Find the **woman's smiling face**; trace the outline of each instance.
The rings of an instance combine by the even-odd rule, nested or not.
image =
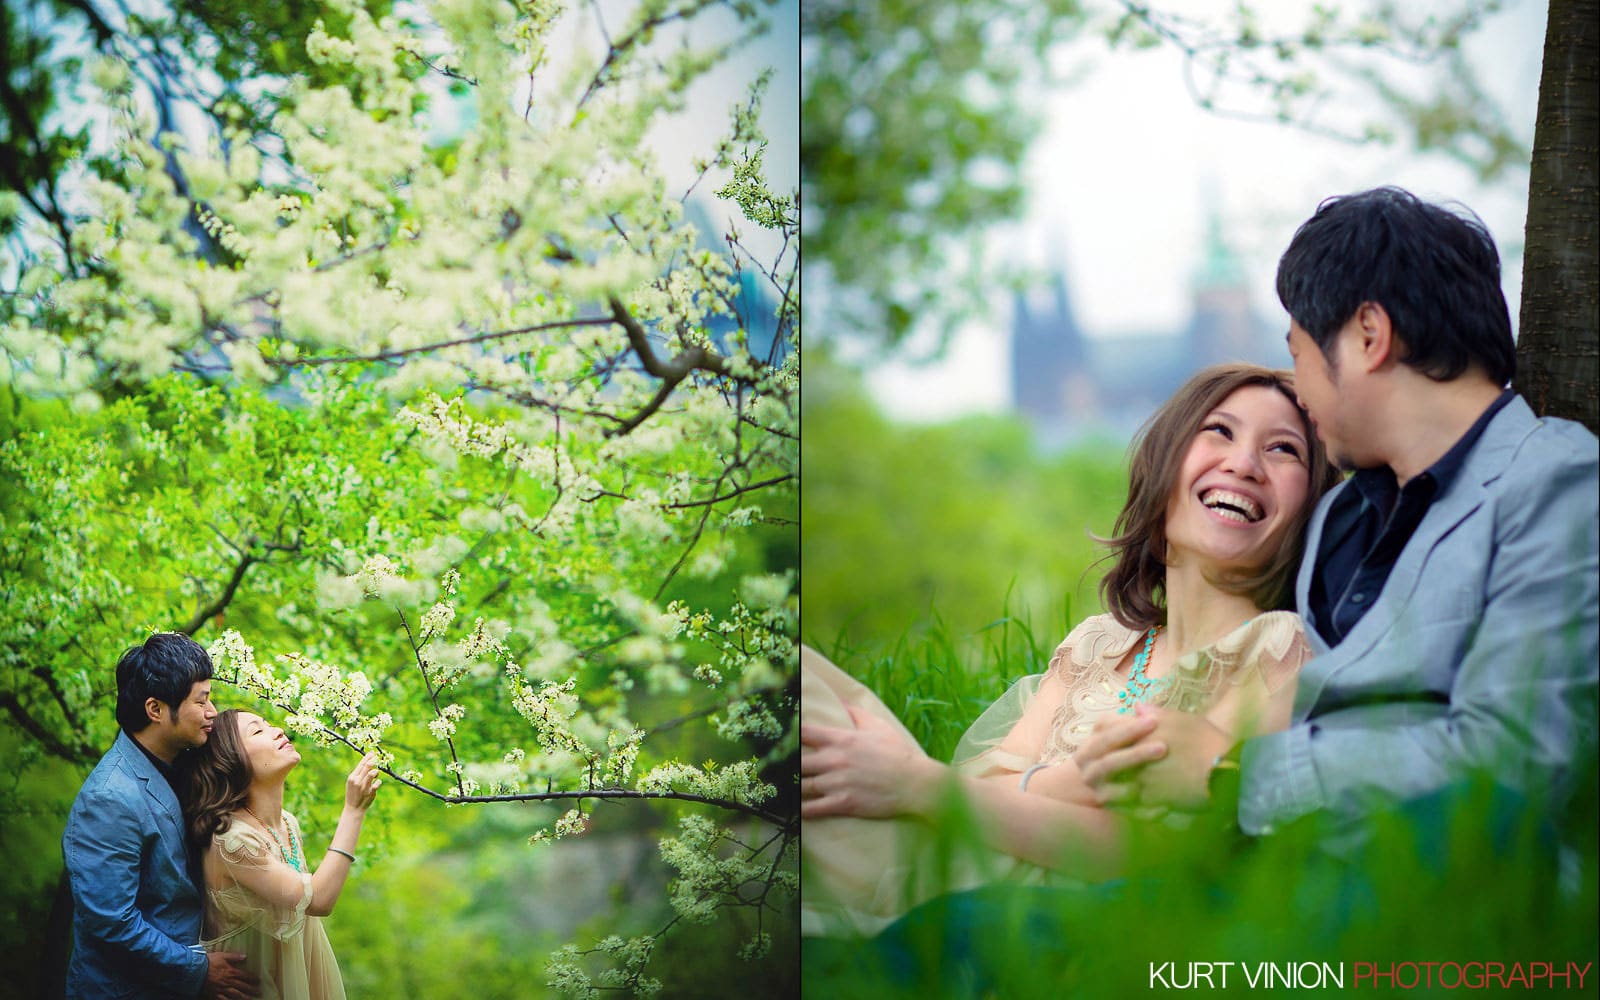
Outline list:
[[[1270,386],[1246,385],[1232,392],[1205,416],[1188,447],[1168,504],[1165,531],[1168,546],[1167,563],[1174,565],[1193,557],[1218,569],[1254,571],[1265,565],[1276,550],[1279,538],[1306,502],[1309,487],[1308,446],[1300,413],[1284,393]]]

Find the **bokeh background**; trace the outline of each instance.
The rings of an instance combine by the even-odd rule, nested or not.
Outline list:
[[[896,3],[806,5],[803,21],[804,118],[802,161],[807,235],[804,636],[822,648],[882,649],[940,623],[962,642],[1002,617],[1054,634],[1098,608],[1095,534],[1108,534],[1122,499],[1125,447],[1142,420],[1198,367],[1234,358],[1287,367],[1287,319],[1272,290],[1277,257],[1322,198],[1390,183],[1479,213],[1499,243],[1513,324],[1518,319],[1528,178],[1547,6],[1543,3],[1243,4],[1180,0],[1151,7],[1121,3],[936,5],[929,17]],[[963,30],[986,40],[981,51],[961,47]]]

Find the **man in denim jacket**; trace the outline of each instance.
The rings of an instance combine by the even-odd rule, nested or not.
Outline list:
[[[172,780],[172,765],[180,753],[206,742],[216,711],[210,701],[211,660],[205,650],[185,635],[161,632],[125,652],[117,664],[119,736],[82,786],[69,814],[62,844],[74,905],[74,948],[65,989],[69,998],[148,998],[206,995],[227,998],[256,996],[252,976],[236,965],[244,956],[204,953],[198,946],[202,925],[202,895],[188,869],[183,820]]]

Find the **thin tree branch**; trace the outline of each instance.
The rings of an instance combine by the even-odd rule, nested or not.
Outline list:
[[[95,759],[95,752],[82,744],[70,744],[61,739],[57,734],[39,723],[22,705],[15,692],[0,693],[0,708],[4,708],[20,728],[31,736],[55,757],[74,763],[89,763]]]
[[[437,695],[437,691],[428,675],[426,665],[408,621],[403,611],[396,608],[420,673],[423,679],[437,718],[442,720],[444,716]],[[446,741],[455,770],[458,792],[465,796],[464,779],[464,768],[461,763],[452,736],[446,736]]]
[[[795,478],[794,474],[785,474],[761,481],[734,488],[731,492],[702,500],[676,502],[664,506],[679,509],[711,505],[735,498],[746,493],[785,482]]]
[[[460,346],[485,343],[520,335],[556,329],[611,325],[612,319],[598,317],[557,321],[477,335],[410,348],[386,351],[371,355],[289,359],[276,358],[264,359],[270,365],[284,368],[388,361],[424,353]]]
[[[192,637],[207,621],[227,607],[234,597],[250,566],[259,561],[254,555],[245,554],[234,570],[221,595],[210,604],[199,609],[189,623],[178,630],[182,634]]]

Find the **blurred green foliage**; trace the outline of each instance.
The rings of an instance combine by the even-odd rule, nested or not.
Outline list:
[[[1459,0],[1445,4],[1408,5],[1385,1],[1306,5],[1267,28],[1261,3],[1194,5],[997,0],[926,4],[899,0],[809,0],[802,7],[803,70],[801,172],[808,262],[820,290],[811,297],[810,343],[844,334],[892,350],[917,331],[947,338],[966,318],[982,315],[998,282],[1026,282],[1030,276],[997,261],[992,238],[998,229],[1025,216],[1028,199],[1023,167],[1035,137],[1065,124],[1045,120],[1049,99],[1099,62],[1162,47],[1183,55],[1182,86],[1196,105],[1225,117],[1285,127],[1355,145],[1394,144],[1463,164],[1482,181],[1520,190],[1529,159],[1533,107],[1505,108],[1462,45],[1493,30],[1503,0]],[[1112,137],[1084,135],[1085,150],[1116,141]]]
[[[1104,551],[1091,536],[1109,534],[1126,495],[1125,446],[1117,442],[1090,443],[1057,457],[1037,454],[1021,421],[1007,417],[971,417],[938,426],[898,426],[876,411],[856,374],[821,354],[805,356],[802,457],[808,480],[801,501],[804,553],[802,638],[823,651],[853,648],[882,651],[904,634],[921,635],[931,624],[936,606],[951,643],[970,648],[977,630],[996,621],[996,608],[1055,631],[1101,609],[1096,589],[1102,567],[1093,567]],[[1066,633],[1038,637],[1050,649]]]
[[[845,294],[828,305],[849,328],[875,331],[893,345],[919,325],[953,330],[955,318],[983,308],[995,272],[976,242],[991,225],[1020,215],[1026,201],[1019,173],[1023,158],[1040,125],[1036,112],[1050,48],[1080,30],[1085,14],[1077,0],[979,0],[930,6],[908,0],[812,0],[802,5],[801,26],[805,54],[802,102],[801,171],[807,254]]]

